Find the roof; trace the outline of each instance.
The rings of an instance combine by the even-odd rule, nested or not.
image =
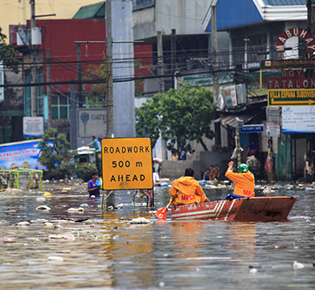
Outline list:
[[[307,21],[307,13],[306,0],[218,0],[216,7],[217,30],[226,30],[237,27],[240,27],[252,24],[257,24],[266,21]],[[211,3],[203,19],[203,25],[205,32],[211,32]]]
[[[225,127],[228,126],[236,128],[237,124],[237,123],[236,119],[238,118],[242,120],[244,124],[245,124],[249,122],[254,118],[260,114],[261,113],[254,113],[246,112],[248,113],[238,114],[231,114],[223,116],[220,117],[213,121],[216,123],[221,122],[221,125]]]
[[[74,16],[73,19],[78,19],[97,18],[105,18],[105,1],[89,5],[83,6],[82,6]]]
[[[298,5],[306,5],[307,0],[263,0],[263,1],[266,5],[277,6],[281,6]]]

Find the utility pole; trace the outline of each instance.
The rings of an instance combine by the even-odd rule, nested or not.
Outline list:
[[[158,59],[159,75],[163,76],[164,73],[163,62],[163,46],[162,33],[161,31],[157,31],[157,49]],[[160,92],[163,93],[164,93],[165,89],[164,85],[164,81],[163,77],[160,80]]]
[[[173,88],[175,88],[175,63],[176,47],[176,29],[172,29],[171,40],[171,74],[172,76],[174,75],[172,78]]]
[[[308,15],[307,20],[307,29],[310,34],[314,37],[315,31],[315,1],[313,0],[307,0],[307,4],[306,2],[307,7],[307,11]]]
[[[33,45],[33,36],[32,38],[34,28],[36,27],[35,12],[35,0],[30,0],[31,8],[31,82],[32,84],[36,83],[37,74],[36,70],[37,70],[35,62],[36,58],[35,57],[35,45]],[[36,118],[37,114],[37,89],[34,85],[31,88],[31,116]]]
[[[249,40],[250,39],[246,38],[244,40],[244,68],[246,72],[248,69],[248,44]]]
[[[48,111],[48,128],[52,127],[52,113],[51,104],[52,104],[51,97],[52,99],[51,92],[51,87],[49,84],[47,87]],[[51,63],[50,65],[51,58],[50,49],[47,49],[46,55],[47,57],[46,62],[47,60],[47,78],[46,76],[47,83],[50,83],[51,81]]]
[[[114,124],[113,101],[113,50],[112,27],[112,0],[107,0],[106,3],[106,51],[107,73],[107,111],[106,109],[107,115],[107,137],[113,137],[114,131]]]
[[[83,102],[82,97],[82,82],[81,84],[82,77],[82,73],[81,56],[81,44],[79,43],[78,42],[76,47],[77,55],[77,66],[78,76],[77,74],[78,82],[78,93],[79,107],[82,107]]]
[[[211,5],[211,50],[213,57],[213,100],[215,105],[217,103],[219,88],[219,80],[217,72],[218,66],[218,60],[217,53],[218,49],[217,38],[216,15],[216,2],[218,1],[213,1]]]
[[[160,92],[163,93],[165,92],[165,87],[163,75],[164,75],[164,71],[163,62],[164,64],[163,57],[163,38],[162,33],[161,31],[157,31],[157,45],[158,65],[158,74],[163,77],[159,79],[160,81]],[[162,159],[164,160],[168,160],[168,153],[166,145],[166,142],[163,140],[162,135],[161,133],[160,135],[162,148]]]

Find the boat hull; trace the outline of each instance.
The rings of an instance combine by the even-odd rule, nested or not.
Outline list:
[[[256,197],[228,200],[221,200],[210,202],[201,203],[176,206],[172,206],[171,211],[171,218],[177,220],[204,219],[238,221],[261,221],[265,222],[270,221],[286,220],[293,206],[296,201],[296,197],[290,197],[284,196],[282,197]]]

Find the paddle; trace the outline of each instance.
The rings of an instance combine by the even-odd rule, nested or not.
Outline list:
[[[173,201],[173,198],[167,205],[167,206],[160,209],[156,211],[155,216],[156,214],[156,217],[160,220],[166,220],[168,208]]]

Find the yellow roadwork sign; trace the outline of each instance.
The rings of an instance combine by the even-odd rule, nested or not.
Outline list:
[[[149,189],[153,187],[152,159],[151,146],[151,142],[150,138],[106,138],[102,140],[102,166],[103,188],[104,190],[145,189]]]
[[[280,89],[276,90],[272,89],[274,90],[268,90],[268,106],[314,106],[315,104],[315,89]]]

